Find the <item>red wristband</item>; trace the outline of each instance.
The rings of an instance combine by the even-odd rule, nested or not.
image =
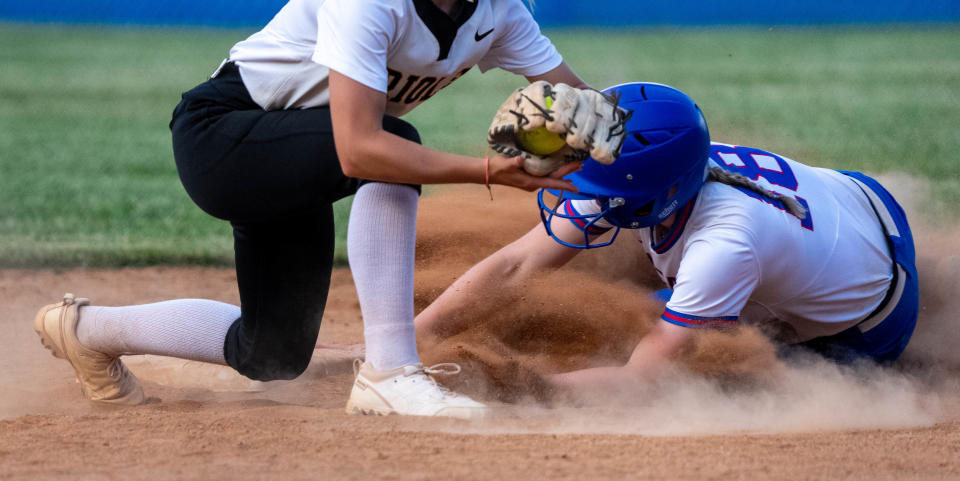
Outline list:
[[[490,184],[490,170],[489,166],[490,160],[488,155],[485,159],[485,185],[488,190],[491,202],[493,200],[492,191]]]

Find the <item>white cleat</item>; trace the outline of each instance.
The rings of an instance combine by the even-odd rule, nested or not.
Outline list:
[[[453,417],[463,419],[480,419],[486,416],[489,410],[487,406],[464,395],[458,394],[439,385],[430,375],[437,374],[455,374],[460,372],[460,367],[452,363],[439,364],[426,368],[421,363],[408,365],[389,371],[377,371],[369,363],[363,363],[359,369],[346,408],[348,414],[380,415],[397,414],[401,415]]]

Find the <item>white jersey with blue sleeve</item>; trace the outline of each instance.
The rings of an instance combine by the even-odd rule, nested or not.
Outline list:
[[[883,300],[892,278],[892,261],[883,231],[866,195],[849,177],[834,170],[812,167],[772,153],[746,147],[713,143],[710,164],[743,174],[764,188],[793,197],[808,210],[803,220],[789,213],[782,204],[748,190],[716,182],[707,182],[694,200],[678,212],[670,229],[658,236],[656,227],[634,231],[663,280],[674,290],[661,319],[687,327],[720,327],[737,325],[746,316],[777,324],[774,328],[784,342],[798,342],[837,333],[866,318]],[[597,212],[594,201],[573,201],[572,209]]]
[[[477,64],[483,70],[501,68],[524,76],[535,76],[548,72],[561,64],[562,59],[550,41],[542,35],[531,14],[519,0],[461,0],[451,17],[429,0],[290,0],[265,28],[235,45],[230,52],[230,60],[237,64],[244,83],[256,103],[266,110],[319,107],[329,105],[328,77],[330,69],[387,95],[386,115],[401,116],[449,85]]]

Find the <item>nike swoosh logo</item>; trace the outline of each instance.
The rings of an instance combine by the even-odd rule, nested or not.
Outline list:
[[[476,31],[475,36],[475,41],[479,42],[480,41],[482,40],[494,31],[495,28],[491,28],[489,31],[485,32],[482,34],[479,33],[479,30]]]

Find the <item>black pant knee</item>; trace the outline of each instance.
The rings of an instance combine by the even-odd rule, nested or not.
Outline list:
[[[307,368],[316,342],[328,293],[333,262],[334,224],[332,207],[328,206],[290,219],[281,218],[272,222],[234,223],[234,231],[237,277],[242,309],[241,318],[232,325],[226,336],[224,352],[227,363],[249,378],[260,380],[293,379]]]
[[[227,359],[229,365],[246,377],[259,381],[290,380],[297,378],[307,369],[315,347],[316,337],[309,339],[284,339],[282,344],[273,345],[265,349],[261,346],[244,349],[235,349]],[[243,328],[242,320],[238,319],[230,328],[227,335],[227,340],[245,337],[241,332]]]

